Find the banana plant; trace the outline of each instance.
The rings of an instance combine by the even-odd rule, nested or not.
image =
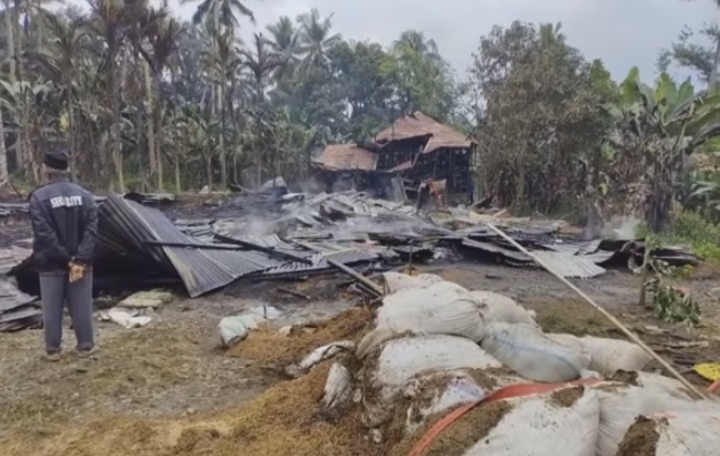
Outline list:
[[[666,74],[661,74],[654,89],[641,81],[638,69],[634,67],[621,86],[621,101],[619,105],[610,106],[608,111],[616,120],[618,128],[611,137],[614,146],[622,148],[628,153],[635,152],[641,160],[644,174],[643,178],[644,210],[649,227],[660,231],[667,220],[679,186],[679,179],[683,172],[684,156],[692,154],[709,140],[720,135],[720,95],[705,91],[696,93],[689,79],[678,85]]]
[[[41,161],[37,154],[35,146],[37,138],[43,137],[47,132],[47,119],[43,111],[43,98],[51,89],[50,84],[36,84],[26,81],[17,81],[13,83],[0,79],[0,102],[10,117],[5,121],[16,134],[17,141],[12,147],[16,152],[18,163],[23,165],[26,172],[26,177],[36,182],[40,182],[40,165]]]

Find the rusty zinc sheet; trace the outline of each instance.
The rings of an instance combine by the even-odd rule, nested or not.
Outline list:
[[[376,169],[377,159],[377,153],[353,144],[330,144],[324,150],[318,158],[313,161],[314,164],[325,169],[338,171],[351,170],[372,171]]]
[[[459,149],[468,148],[474,143],[468,136],[418,111],[413,114],[404,116],[400,118],[389,127],[376,135],[375,140],[381,143],[386,143],[390,141],[397,140],[428,136],[429,139],[422,152],[429,153],[441,148],[457,148]]]

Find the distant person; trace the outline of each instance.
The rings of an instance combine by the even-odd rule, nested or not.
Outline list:
[[[29,198],[29,209],[33,232],[33,265],[39,273],[43,313],[46,359],[57,362],[61,356],[61,351],[64,303],[67,303],[77,341],[78,356],[88,357],[95,349],[93,324],[92,281],[92,265],[97,236],[98,211],[92,194],[68,179],[68,155],[63,152],[51,152],[44,155],[44,166],[49,182],[34,191]]]
[[[426,178],[420,183],[417,193],[416,213],[418,214],[427,207],[430,200],[430,196],[432,195],[434,199],[437,206],[439,207],[440,205],[439,193],[436,188],[432,179],[433,178]]]

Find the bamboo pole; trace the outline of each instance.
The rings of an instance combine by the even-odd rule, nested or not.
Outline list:
[[[626,327],[616,318],[589,297],[569,281],[556,272],[550,267],[519,244],[498,228],[491,224],[487,224],[488,228],[493,231],[520,251],[532,258],[535,262],[553,275],[581,297],[589,304],[599,312],[624,333],[627,337],[638,345],[654,359],[658,361],[661,365],[683,384],[691,393],[699,399],[714,398],[711,395],[701,390],[692,384],[666,361],[646,344],[635,334]]]

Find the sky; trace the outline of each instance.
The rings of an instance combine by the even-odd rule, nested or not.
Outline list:
[[[615,79],[624,79],[632,66],[639,66],[643,79],[653,79],[657,74],[656,63],[660,50],[670,46],[685,25],[698,28],[704,23],[720,19],[720,13],[714,6],[715,0],[558,0],[296,0],[240,0],[255,13],[257,26],[243,19],[241,34],[246,39],[282,15],[294,17],[315,7],[324,15],[331,15],[335,31],[342,34],[346,39],[379,41],[384,44],[391,44],[402,31],[413,28],[421,31],[436,41],[443,56],[453,67],[460,78],[464,76],[482,36],[488,33],[494,25],[508,26],[515,20],[537,23],[542,22],[562,23],[562,29],[571,45],[580,49],[588,61],[600,57]],[[180,5],[180,0],[170,0],[170,5],[175,14],[186,19],[190,18],[198,2]],[[688,72],[673,71],[673,76],[686,77]],[[79,3],[84,0],[70,0]]]

